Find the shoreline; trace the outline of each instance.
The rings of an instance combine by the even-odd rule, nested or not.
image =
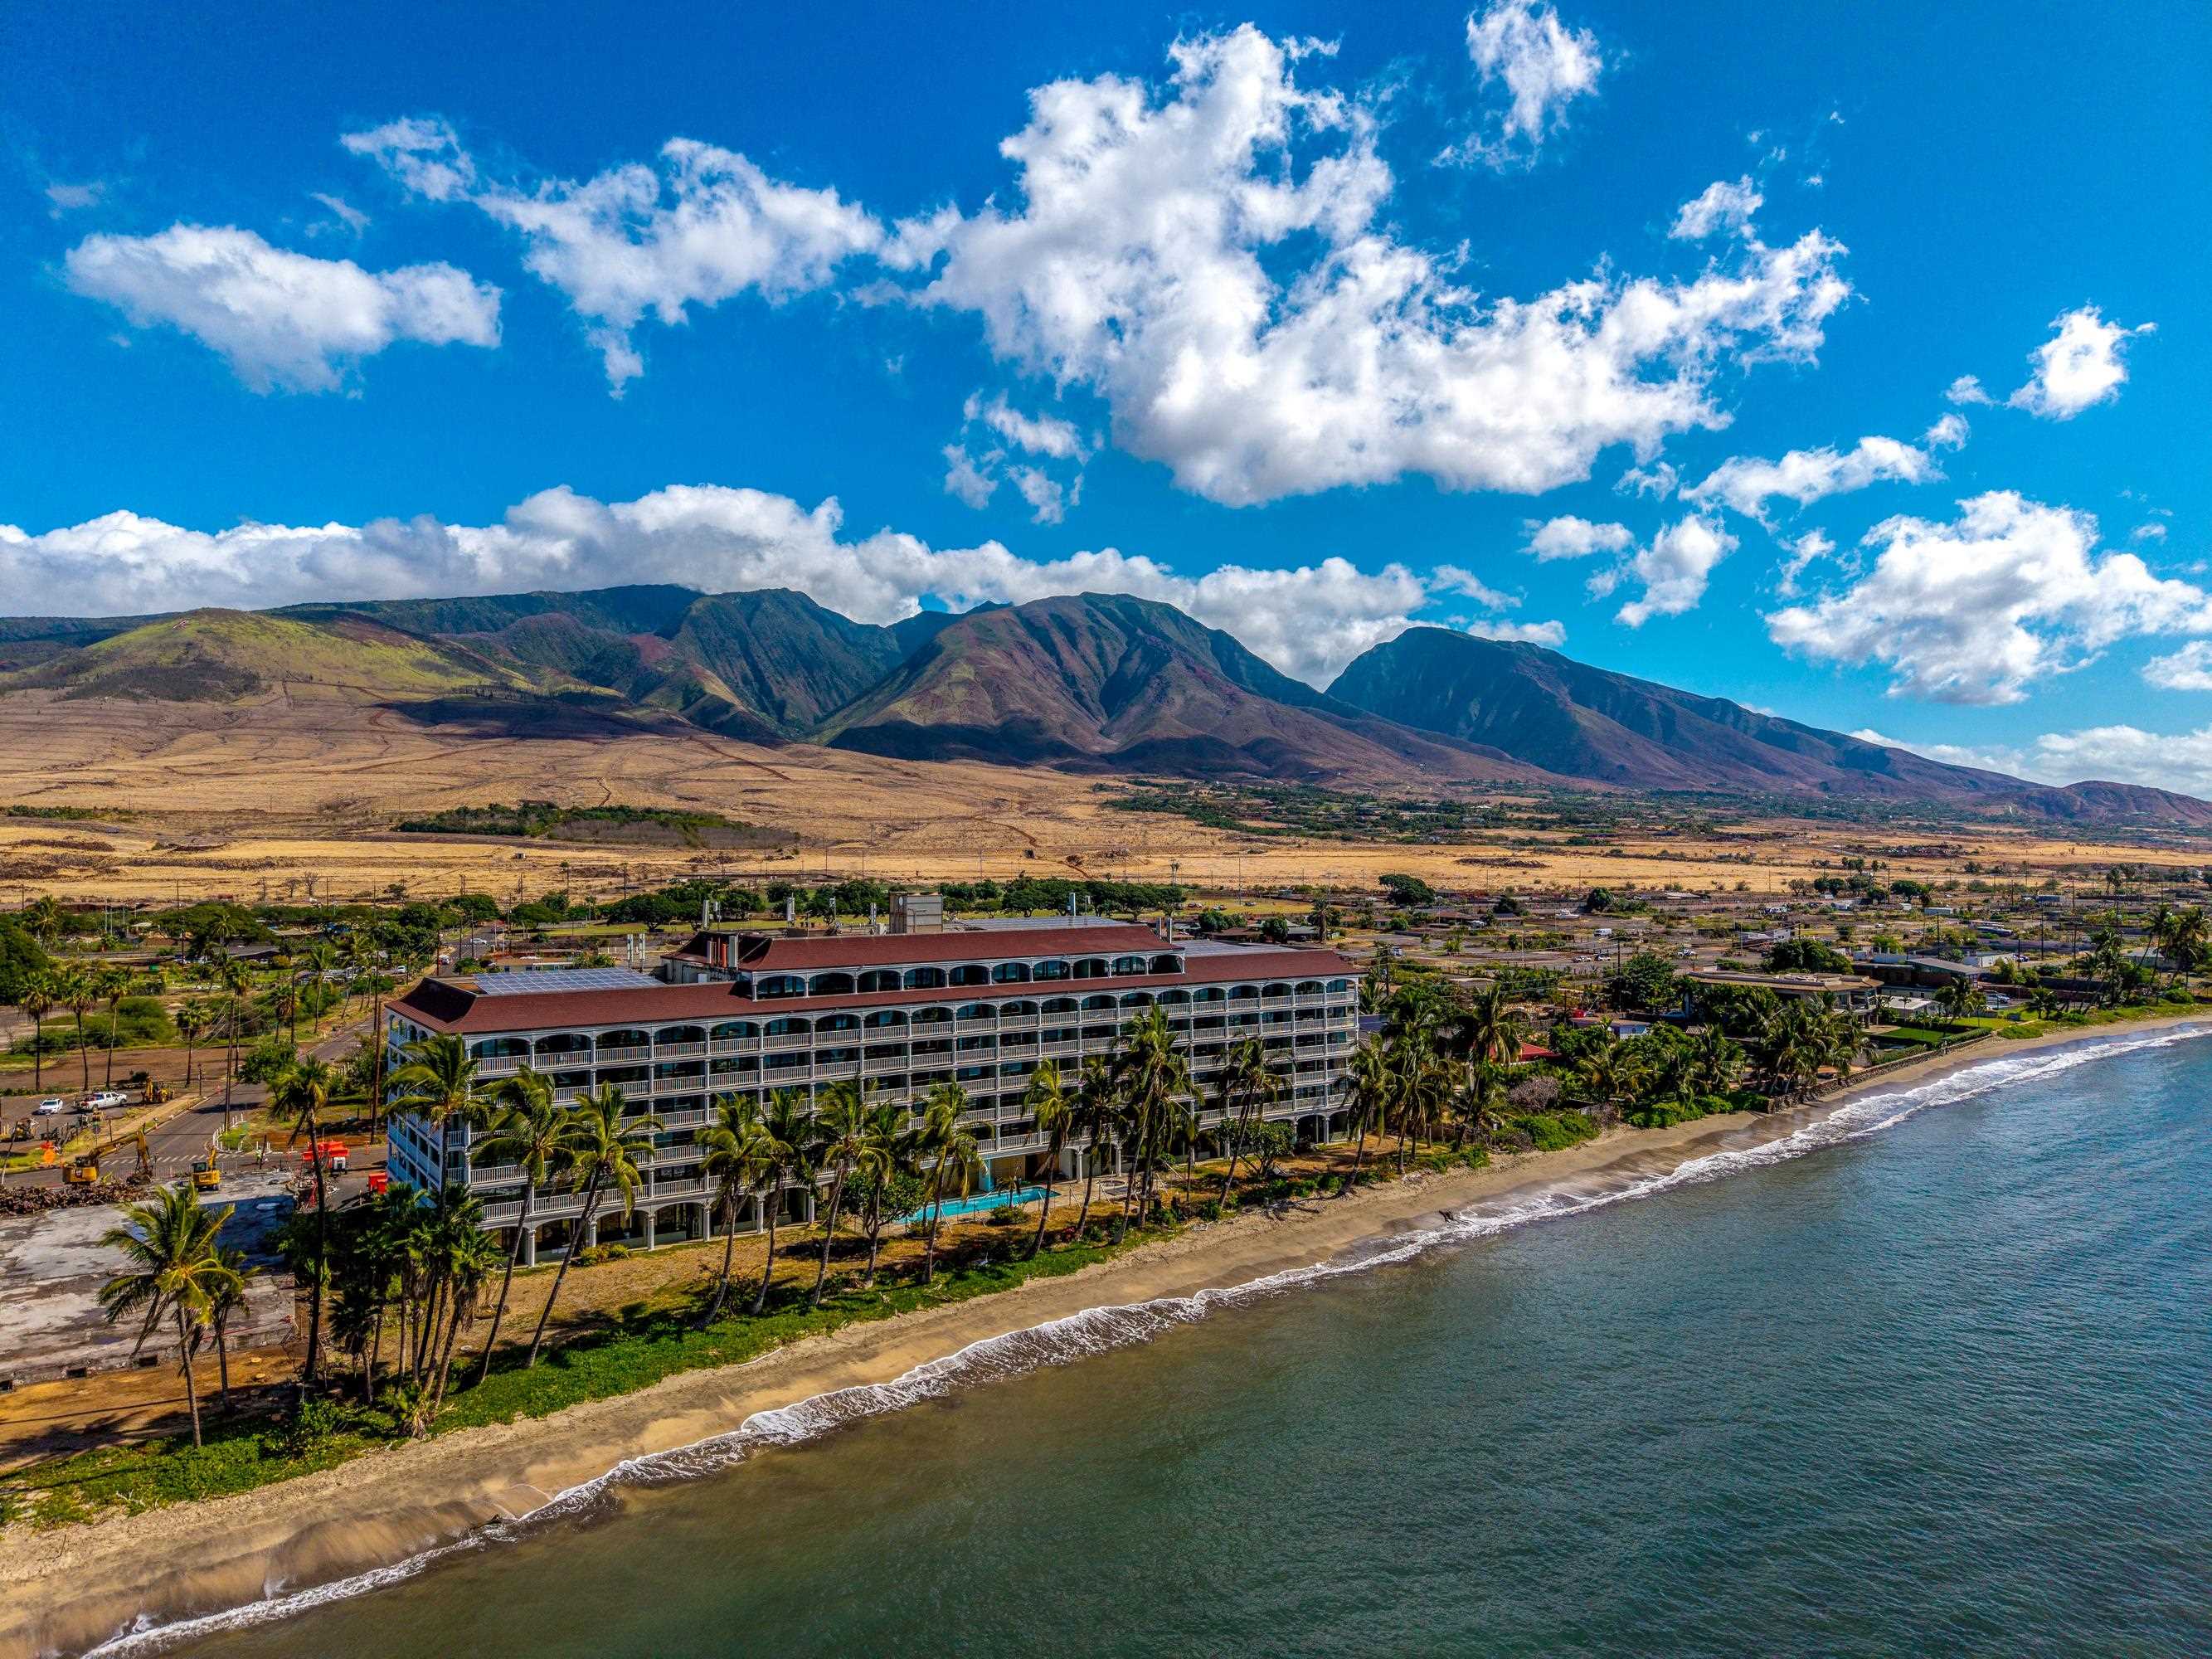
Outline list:
[[[1201,1312],[1206,1296],[1366,1266],[1437,1238],[1494,1231],[1554,1207],[1561,1212],[1643,1194],[1717,1153],[1750,1153],[1795,1138],[1857,1102],[2010,1056],[2212,1024],[2203,1011],[2016,1038],[1996,1037],[1905,1063],[1802,1108],[1702,1119],[1661,1130],[1609,1129],[1596,1139],[1560,1152],[1524,1155],[1481,1170],[1413,1176],[1343,1198],[1302,1200],[1282,1219],[1257,1212],[1196,1227],[1062,1277],[804,1340],[738,1365],[681,1373],[635,1393],[575,1406],[551,1416],[477,1428],[368,1453],[334,1468],[256,1491],[35,1534],[25,1527],[1,1529],[0,1659],[88,1650],[146,1620],[183,1621],[382,1571],[404,1577],[427,1552],[463,1544],[489,1526],[541,1512],[563,1495],[596,1490],[620,1466],[733,1435],[748,1419],[847,1389],[874,1390],[878,1409],[896,1408],[883,1386],[944,1368],[976,1346],[1098,1310],[1183,1301]],[[1455,1235],[1456,1211],[1479,1204],[1482,1225]]]

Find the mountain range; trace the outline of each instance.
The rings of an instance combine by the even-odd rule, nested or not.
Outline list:
[[[580,592],[308,605],[266,612],[205,611],[148,618],[0,618],[0,694],[236,705],[301,687],[456,728],[495,725],[509,738],[584,714],[616,736],[626,726],[692,727],[760,744],[809,743],[915,761],[965,759],[1111,774],[1390,788],[1464,784],[1851,798],[2066,822],[2212,825],[2212,805],[2164,791],[2096,781],[2059,788],[1965,768],[1577,662],[1550,650],[1419,626],[1361,655],[1325,693],[1281,674],[1234,640],[1167,605],[1118,595],[1070,595],[953,615],[927,611],[887,627],[854,622],[790,589],[706,594],[675,586],[632,586]]]

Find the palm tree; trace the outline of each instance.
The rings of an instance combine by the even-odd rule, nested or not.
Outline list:
[[[504,1267],[477,1376],[479,1384],[488,1376],[514,1271],[534,1237],[537,1193],[551,1180],[559,1163],[567,1125],[563,1110],[555,1101],[551,1079],[525,1064],[493,1091],[500,1107],[486,1136],[471,1146],[471,1160],[478,1164],[517,1166],[523,1180],[520,1218]]]
[[[1463,1080],[1456,1096],[1457,1143],[1462,1146],[1468,1134],[1486,1141],[1497,1126],[1498,1109],[1505,1099],[1507,1068],[1494,1060],[1477,1060],[1468,1064],[1463,1070]]]
[[[1092,1054],[1083,1061],[1074,1107],[1076,1132],[1084,1138],[1085,1187],[1074,1235],[1079,1241],[1085,1228],[1099,1162],[1112,1139],[1120,1116],[1119,1081],[1105,1055]]]
[[[479,1085],[477,1060],[469,1055],[461,1037],[441,1033],[409,1046],[403,1052],[403,1066],[390,1079],[390,1086],[403,1092],[392,1102],[392,1109],[422,1117],[438,1131],[441,1169],[446,1166],[448,1131],[457,1127],[465,1131],[483,1126],[490,1103]]]
[[[187,1089],[191,1086],[194,1076],[194,1053],[198,1040],[212,1028],[212,1017],[207,1004],[201,999],[191,998],[181,1003],[174,1012],[173,1022],[186,1047],[186,1068],[183,1086]]]
[[[67,914],[53,894],[42,894],[27,906],[22,912],[23,926],[42,945],[51,946],[64,931],[68,921]]]
[[[1517,1061],[1527,1038],[1527,1022],[1508,1005],[1507,994],[1502,984],[1474,994],[1463,1011],[1454,1019],[1445,1044],[1447,1051],[1467,1059],[1510,1064]]]
[[[82,1073],[82,1092],[89,1093],[89,1056],[85,1043],[83,1020],[86,1012],[98,1005],[101,994],[92,973],[80,963],[67,964],[56,975],[57,1000],[74,1014]]]
[[[843,1201],[848,1177],[867,1145],[866,1107],[860,1085],[856,1081],[840,1081],[824,1090],[813,1118],[811,1155],[817,1168],[827,1167],[831,1172],[830,1203],[824,1225],[817,1279],[810,1297],[809,1310],[818,1309],[823,1293],[832,1242]]]
[[[1351,1085],[1348,1106],[1352,1126],[1356,1133],[1354,1164],[1338,1195],[1348,1196],[1357,1185],[1364,1162],[1364,1144],[1370,1130],[1387,1115],[1397,1086],[1397,1074],[1382,1042],[1371,1038],[1361,1043],[1346,1064],[1346,1075]]]
[[[101,1245],[123,1250],[130,1269],[109,1279],[98,1295],[108,1323],[143,1309],[146,1314],[132,1351],[134,1358],[159,1322],[167,1316],[174,1322],[195,1448],[203,1445],[200,1411],[191,1360],[219,1290],[232,1271],[222,1260],[216,1240],[228,1212],[200,1206],[188,1187],[165,1188],[156,1198],[123,1207],[124,1222],[103,1233]]]
[[[411,1427],[417,1436],[426,1432],[441,1408],[450,1376],[453,1352],[462,1324],[473,1318],[477,1298],[501,1254],[484,1228],[483,1201],[461,1183],[451,1183],[442,1191],[427,1231],[425,1254],[434,1291],[424,1317],[428,1347],[435,1348],[434,1381],[417,1394],[417,1412]]]
[[[933,1086],[927,1098],[918,1137],[921,1152],[933,1164],[922,1285],[933,1284],[942,1205],[949,1184],[957,1183],[958,1195],[965,1197],[982,1168],[979,1147],[973,1133],[957,1121],[969,1108],[965,1092],[956,1082]]]
[[[863,1152],[856,1168],[867,1194],[863,1222],[869,1245],[867,1266],[862,1282],[863,1288],[873,1287],[876,1279],[880,1239],[884,1220],[884,1208],[890,1182],[897,1176],[912,1172],[915,1166],[915,1138],[908,1126],[908,1110],[902,1104],[881,1101],[868,1111]]]
[[[1634,1052],[1615,1035],[1609,1026],[1600,1026],[1590,1034],[1596,1039],[1587,1045],[1573,1063],[1576,1079],[1586,1097],[1601,1108],[1610,1107],[1634,1092],[1643,1070]]]
[[[58,994],[54,975],[51,969],[40,969],[27,974],[17,999],[18,1006],[33,1020],[34,1092],[42,1091],[43,1052],[43,1020],[57,1004]]]
[[[1230,1155],[1219,1199],[1224,1204],[1231,1194],[1238,1162],[1255,1112],[1264,1117],[1266,1106],[1280,1096],[1282,1079],[1268,1064],[1263,1042],[1257,1036],[1247,1036],[1230,1047],[1218,1085],[1223,1110],[1224,1137],[1228,1142]]]
[[[568,1271],[585,1238],[588,1237],[600,1203],[610,1186],[619,1194],[625,1219],[631,1214],[643,1179],[635,1155],[651,1146],[653,1135],[661,1126],[660,1118],[649,1113],[625,1118],[626,1098],[619,1085],[605,1083],[589,1091],[567,1110],[559,1158],[574,1186],[584,1192],[584,1204],[533,1334],[525,1369],[534,1367],[550,1318]]]
[[[782,1206],[782,1190],[787,1184],[804,1180],[811,1185],[811,1171],[805,1152],[810,1137],[811,1112],[795,1089],[778,1089],[771,1096],[762,1127],[764,1137],[759,1149],[763,1164],[768,1231],[763,1268],[750,1312],[757,1317],[764,1311],[775,1270],[775,1235]]]
[[[1134,1019],[1124,1034],[1116,1066],[1121,1076],[1125,1132],[1133,1180],[1125,1195],[1116,1237],[1126,1237],[1133,1198],[1136,1200],[1139,1216],[1149,1214],[1154,1172],[1174,1131],[1172,1103],[1194,1092],[1188,1061],[1178,1048],[1164,1010],[1156,1006]]]
[[[120,967],[110,965],[99,969],[94,977],[94,986],[106,1008],[108,1022],[105,1053],[103,1088],[112,1088],[114,1051],[119,1041],[118,1024],[119,1003],[131,990],[132,981],[131,975]]]
[[[317,1375],[325,1288],[330,1248],[328,1194],[325,1176],[326,1153],[319,1131],[320,1116],[331,1107],[338,1079],[328,1063],[310,1056],[297,1061],[278,1078],[271,1091],[271,1107],[293,1120],[292,1141],[296,1142],[303,1132],[307,1135],[311,1154],[310,1164],[316,1198],[318,1260],[326,1266],[311,1279],[311,1312],[307,1351],[302,1371],[302,1382],[312,1387]]]
[[[1058,1063],[1048,1060],[1032,1074],[1024,1092],[1024,1106],[1046,1142],[1046,1176],[1039,1220],[1028,1255],[1033,1258],[1040,1252],[1046,1233],[1062,1156],[1074,1122],[1074,1109],[1063,1085]]]
[[[223,1103],[224,1128],[229,1128],[241,1024],[246,1011],[250,976],[241,963],[227,957],[217,968],[217,978],[222,987],[226,1019],[226,1067]]]
[[[1717,1024],[1699,1028],[1690,1041],[1690,1078],[1700,1094],[1725,1095],[1734,1085],[1745,1061],[1742,1049]]]
[[[226,1413],[231,1404],[228,1368],[227,1329],[229,1321],[244,1307],[250,1284],[263,1273],[259,1267],[248,1265],[243,1249],[217,1249],[223,1273],[214,1279],[210,1291],[208,1322],[213,1334],[218,1359],[220,1401]]]
[[[310,974],[318,993],[315,1018],[319,1018],[320,1011],[327,1007],[326,989],[330,975],[340,965],[338,952],[329,939],[316,939],[301,955],[301,959]]]
[[[768,1176],[767,1138],[757,1103],[750,1097],[726,1094],[714,1103],[715,1121],[699,1135],[703,1174],[717,1184],[714,1206],[723,1218],[725,1252],[715,1291],[702,1324],[711,1325],[720,1316],[732,1279],[738,1206],[742,1200],[757,1193]]]

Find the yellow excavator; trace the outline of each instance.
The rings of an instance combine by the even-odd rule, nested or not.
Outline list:
[[[128,1145],[136,1152],[137,1175],[149,1178],[154,1168],[145,1133],[142,1128],[89,1150],[72,1161],[63,1172],[65,1183],[75,1187],[96,1185],[101,1178],[101,1159]]]

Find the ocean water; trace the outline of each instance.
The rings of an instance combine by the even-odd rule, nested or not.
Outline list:
[[[1721,1156],[1676,1179],[1580,1200],[1583,1212],[1541,1219],[1477,1213],[1344,1272],[1291,1276],[1245,1295],[1116,1311],[989,1345],[890,1389],[826,1400],[572,1495],[561,1513],[397,1574],[113,1644],[110,1650],[373,1658],[840,1654],[2212,1654],[2212,1041],[2141,1036],[2012,1058],[1870,1100],[1779,1146]]]

